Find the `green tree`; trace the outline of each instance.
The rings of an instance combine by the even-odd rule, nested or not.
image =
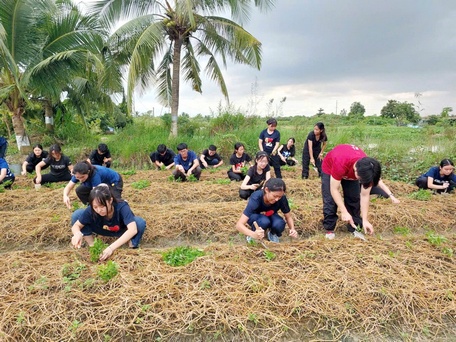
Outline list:
[[[452,107],[444,107],[441,112],[440,116],[443,118],[445,118],[449,117],[450,113],[454,110],[453,109]]]
[[[416,123],[420,120],[420,116],[418,112],[414,109],[414,104],[405,102],[399,102],[395,100],[389,100],[387,104],[382,108],[381,113],[381,117],[388,118],[392,118],[396,120],[397,125],[403,124],[407,122]]]
[[[229,56],[234,62],[255,67],[259,69],[261,65],[261,43],[233,19],[241,22],[248,18],[253,5],[261,9],[267,9],[273,4],[273,0],[176,0],[171,3],[165,0],[100,0],[92,6],[92,12],[100,14],[101,20],[108,25],[115,26],[121,19],[130,19],[112,34],[110,47],[124,63],[128,65],[127,97],[129,112],[131,112],[134,88],[138,87],[144,90],[152,83],[156,84],[159,98],[163,104],[171,108],[172,123],[171,134],[177,137],[180,80],[181,72],[185,81],[190,82],[193,90],[202,93],[201,69],[199,59],[207,60],[205,71],[209,78],[217,82],[223,95],[229,100],[227,87],[216,56],[220,58],[224,67]],[[233,21],[214,14],[231,11]]]
[[[359,102],[353,102],[350,107],[350,111],[348,114],[349,117],[356,117],[361,118],[364,116],[365,112],[365,107]]]
[[[47,129],[52,130],[53,126],[53,107],[59,102],[63,90],[71,94],[71,89],[84,89],[84,84],[81,80],[89,73],[99,75],[100,79],[105,74],[102,69],[106,66],[103,62],[101,53],[103,46],[102,31],[98,21],[94,17],[84,16],[70,0],[0,0],[0,103],[6,107],[12,118],[13,126],[19,148],[24,151],[29,148],[30,143],[26,133],[24,122],[24,115],[27,109],[33,107],[33,102],[40,102],[45,112]],[[100,90],[105,82],[99,81],[96,88]],[[97,93],[93,90],[90,94]]]

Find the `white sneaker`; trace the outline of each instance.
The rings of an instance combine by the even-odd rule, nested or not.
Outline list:
[[[327,231],[325,235],[325,238],[331,240],[335,239],[335,233],[332,231]]]
[[[363,233],[362,233],[358,231],[354,231],[353,234],[354,237],[357,238],[362,239],[360,240],[366,241],[366,239]]]
[[[269,230],[268,232],[268,238],[270,242],[279,243],[279,238],[276,234],[272,233]]]

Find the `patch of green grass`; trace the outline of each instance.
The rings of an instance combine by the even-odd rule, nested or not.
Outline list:
[[[447,257],[452,258],[454,253],[452,248],[446,247],[445,246],[442,250],[443,254],[445,254]]]
[[[422,189],[419,190],[410,194],[409,197],[409,198],[421,201],[428,201],[432,198],[432,194],[430,191]]]
[[[187,180],[190,182],[198,182],[198,179],[194,176],[196,175],[192,174],[191,175],[187,177]]]
[[[131,185],[133,188],[139,190],[144,189],[150,186],[151,182],[148,180],[139,180],[141,181],[133,182]]]
[[[183,266],[189,264],[197,258],[201,256],[205,255],[204,251],[200,249],[194,248],[192,247],[180,246],[166,252],[162,253],[162,258],[167,265],[174,266]]]
[[[444,236],[440,235],[439,235],[433,231],[430,231],[426,233],[426,238],[428,242],[435,246],[440,246],[441,244],[446,242],[447,240]]]
[[[230,179],[220,178],[222,179],[217,179],[212,182],[215,184],[226,185],[231,183],[231,180]]]
[[[132,169],[133,170],[128,170],[120,171],[119,173],[122,175],[128,176],[135,175],[137,173],[136,170]]]
[[[271,261],[275,259],[276,258],[276,254],[273,252],[269,250],[265,250],[264,253],[264,255],[267,261]]]
[[[397,226],[393,228],[394,233],[406,236],[410,234],[410,229],[406,227]]]
[[[291,210],[299,209],[297,208],[299,207],[295,204],[293,199],[288,197],[287,196],[288,203]]]
[[[98,267],[98,271],[97,273],[99,278],[106,282],[110,280],[115,277],[118,273],[118,268],[119,268],[118,264],[111,260],[110,259],[107,263]]]
[[[108,244],[107,244],[100,239],[96,238],[95,238],[93,246],[89,247],[90,260],[93,262],[98,262],[99,259],[101,254],[105,248],[106,249],[108,246]]]

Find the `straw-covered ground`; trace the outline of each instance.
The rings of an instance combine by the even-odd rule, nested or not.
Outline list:
[[[98,278],[99,265],[90,262],[88,249],[73,250],[70,246],[70,211],[62,203],[62,187],[44,187],[35,192],[30,178],[18,176],[14,189],[0,193],[1,226],[0,233],[0,341],[301,341],[305,340],[372,341],[456,341],[456,267],[453,254],[456,250],[455,195],[434,196],[428,201],[420,201],[409,197],[416,189],[411,185],[387,182],[402,203],[395,205],[389,200],[372,198],[370,214],[376,233],[365,242],[348,236],[343,223],[338,227],[335,241],[324,240],[321,226],[322,206],[318,179],[300,180],[300,170],[283,172],[299,236],[295,241],[284,235],[280,244],[248,245],[235,229],[235,224],[247,203],[238,198],[238,183],[221,184],[218,179],[226,179],[226,168],[214,173],[204,171],[200,182],[177,183],[168,181],[169,171],[139,171],[133,175],[124,175],[124,194],[135,214],[147,219],[147,229],[140,249],[121,248],[110,258],[119,265],[119,274],[107,282]],[[186,266],[174,267],[163,262],[162,253],[178,246],[199,247],[205,254]],[[143,189],[135,189],[135,184],[144,184],[147,179],[151,184]]]

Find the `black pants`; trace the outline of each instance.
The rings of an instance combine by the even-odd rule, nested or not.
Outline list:
[[[35,166],[37,166],[30,163],[29,162],[26,166],[26,171],[29,173],[33,173],[35,170]],[[49,165],[47,164],[40,169],[43,170],[49,167]]]
[[[302,158],[302,178],[307,179],[309,176],[309,172],[310,156],[308,147],[305,145],[303,149]],[[321,177],[322,173],[322,160],[318,158],[319,154],[321,153],[321,149],[319,150],[313,150],[313,154],[315,161],[315,165],[318,171],[319,177]]]
[[[245,177],[246,176],[241,173],[236,173],[234,172],[230,169],[227,173],[230,180],[235,181],[240,181],[244,179]]]
[[[11,189],[11,187],[15,180],[15,176],[14,175],[10,177],[6,176],[1,182],[0,180],[0,184],[2,184],[9,183],[9,184],[10,185],[5,185],[4,188]],[[12,182],[10,183],[8,182]]]
[[[247,200],[251,195],[254,191],[255,190],[247,189],[246,190],[240,189],[239,191],[239,195],[241,199]]]
[[[428,177],[423,175],[417,178],[415,184],[421,189],[429,189],[428,186]],[[448,188],[446,189],[436,189],[436,192],[438,193],[449,192],[447,193],[452,192],[455,187],[455,184],[451,182]],[[433,182],[434,185],[443,185],[443,181],[438,180],[434,179]]]
[[[281,159],[280,158],[277,154],[275,155],[271,155],[273,154],[269,155],[269,164],[274,170],[276,179],[277,178],[282,178],[281,171],[281,167],[280,163]]]
[[[360,183],[356,180],[342,180],[341,184],[343,191],[344,204],[348,212],[352,217],[355,225],[362,227],[362,219],[360,213]],[[337,206],[330,192],[330,175],[323,172],[321,178],[322,182],[321,186],[323,201],[323,216],[324,214],[323,225],[324,229],[331,231],[335,229],[338,218],[337,211]],[[355,229],[348,224],[348,230],[352,233]]]
[[[76,193],[78,197],[85,206],[89,203],[89,196],[92,189],[92,188],[86,186],[81,184],[76,189]],[[108,184],[110,188],[112,195],[119,201],[122,197],[123,185],[123,181],[121,177],[119,182],[115,184]]]

